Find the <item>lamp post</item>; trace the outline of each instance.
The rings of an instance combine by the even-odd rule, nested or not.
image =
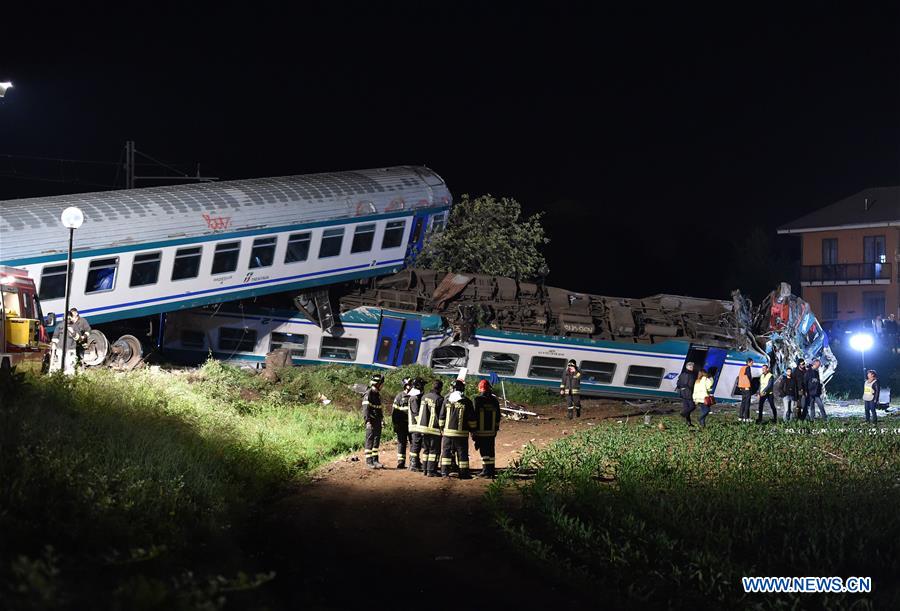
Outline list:
[[[63,315],[62,349],[61,364],[61,371],[65,374],[66,353],[67,349],[68,319],[70,296],[72,256],[73,247],[74,231],[82,225],[84,220],[84,216],[81,210],[76,207],[70,207],[63,210],[60,218],[63,226],[69,229],[69,235],[68,250],[66,272],[65,295],[65,307]]]
[[[850,337],[850,344],[851,348],[860,352],[861,354],[863,369],[864,374],[866,370],[864,356],[865,351],[871,349],[874,342],[873,338],[870,334],[862,333],[858,333]]]

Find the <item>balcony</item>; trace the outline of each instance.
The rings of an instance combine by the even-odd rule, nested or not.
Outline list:
[[[801,285],[808,286],[849,285],[864,284],[890,284],[892,279],[891,263],[851,263],[849,264],[842,264],[807,266],[801,266]]]

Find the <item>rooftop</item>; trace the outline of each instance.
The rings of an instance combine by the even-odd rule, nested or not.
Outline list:
[[[900,185],[896,186],[882,187],[866,189],[783,225],[778,228],[778,234],[787,234],[843,228],[883,226],[900,226]]]

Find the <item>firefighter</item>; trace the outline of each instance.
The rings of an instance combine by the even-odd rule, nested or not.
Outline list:
[[[392,406],[392,424],[397,437],[397,469],[406,469],[406,455],[407,445],[410,439],[409,424],[409,412],[408,407],[410,398],[408,393],[412,388],[412,378],[404,378],[402,382],[402,387],[399,393],[395,397]]]
[[[436,380],[433,385],[431,390],[422,397],[420,402],[415,405],[411,404],[411,415],[415,409],[415,419],[416,432],[421,435],[425,458],[424,474],[428,477],[436,477],[440,475],[437,468],[441,444],[441,432],[439,422],[440,413],[443,407],[444,399],[442,395],[443,384],[442,380]]]
[[[52,339],[51,371],[57,370],[61,367],[62,343],[62,334],[64,327],[67,332],[66,345],[67,373],[75,371],[82,363],[84,356],[84,349],[87,344],[91,328],[87,320],[81,318],[77,308],[71,307],[66,317],[66,324],[57,324]]]
[[[479,394],[474,400],[474,408],[477,427],[472,433],[475,449],[479,451],[482,459],[482,471],[476,474],[480,477],[492,478],[495,474],[495,444],[496,436],[499,430],[500,412],[500,407],[498,399],[493,393],[490,383],[486,380],[481,380],[478,385]]]
[[[371,469],[384,469],[384,465],[379,462],[379,450],[383,421],[383,413],[380,393],[384,380],[381,374],[376,373],[372,376],[368,388],[363,397],[362,405],[364,422],[366,427],[365,442],[366,466]]]
[[[454,389],[445,400],[440,411],[439,424],[444,437],[441,458],[441,474],[444,478],[449,476],[454,457],[457,459],[460,479],[470,479],[468,455],[469,433],[477,427],[473,404],[464,394],[465,386],[464,380],[457,379],[454,383]]]
[[[752,370],[753,358],[748,358],[745,366],[740,368],[738,378],[738,388],[741,394],[739,421],[743,423],[747,423],[751,422],[750,415],[750,406],[752,394]]]
[[[572,420],[573,414],[579,418],[581,414],[580,393],[580,387],[581,371],[577,368],[575,359],[570,359],[567,364],[566,370],[563,374],[560,386],[560,395],[567,396],[567,418]]]
[[[417,377],[413,382],[408,394],[408,428],[410,436],[410,463],[409,470],[415,472],[422,472],[423,470],[420,454],[423,447],[423,434],[418,421],[421,410],[422,392],[424,385],[424,381]]]

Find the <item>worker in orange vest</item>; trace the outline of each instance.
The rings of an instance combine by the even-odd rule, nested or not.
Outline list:
[[[745,366],[741,367],[738,377],[738,388],[741,394],[741,399],[739,421],[743,423],[747,423],[751,422],[750,413],[750,406],[752,394],[752,366],[754,362],[752,358],[748,358]]]

